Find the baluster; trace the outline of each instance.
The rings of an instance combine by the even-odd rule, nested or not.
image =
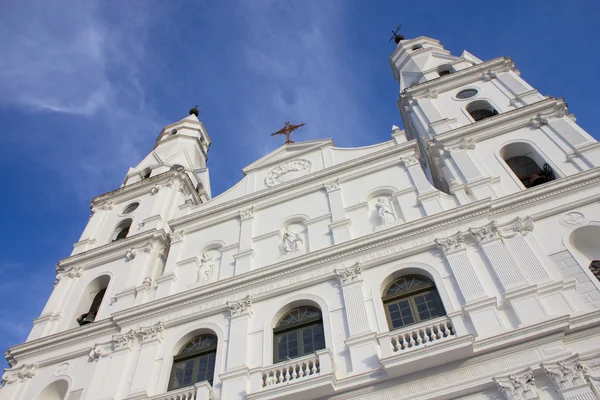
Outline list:
[[[290,372],[289,374],[290,367],[286,367],[285,370],[285,382],[288,382],[290,379]]]
[[[449,324],[445,322],[444,324],[443,322],[444,332],[445,336],[447,337],[451,335],[452,333],[450,328],[449,330]]]
[[[282,370],[277,370],[278,376],[278,383],[280,383],[284,381],[284,375]]]
[[[417,345],[419,345],[423,343],[422,335],[421,330],[415,332],[417,338],[416,343],[417,341]]]
[[[409,343],[409,347],[413,347],[415,344],[415,343],[412,332],[408,334],[409,340],[410,338]]]
[[[432,337],[436,340],[440,339],[442,335],[438,325],[433,325],[431,329],[432,329]]]
[[[304,363],[300,363],[298,370],[298,377],[301,378],[304,376]]]
[[[318,372],[317,366],[317,363],[314,361],[312,361],[312,367],[311,371],[314,375],[315,374]]]
[[[431,332],[431,329],[429,328],[425,328],[423,331],[423,341],[424,343],[428,343],[430,341],[430,337],[428,333],[428,331]]]
[[[395,352],[399,351],[401,346],[399,341],[397,337],[392,337],[391,339],[391,343],[392,347]]]
[[[297,365],[294,365],[293,368],[292,379],[296,379],[298,376],[297,371],[296,373]]]

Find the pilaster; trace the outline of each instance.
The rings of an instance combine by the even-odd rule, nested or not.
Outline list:
[[[376,335],[369,327],[367,312],[363,291],[362,268],[361,263],[357,262],[349,268],[343,269],[336,269],[335,272],[338,277],[342,294],[349,335],[345,343],[348,347],[350,354],[352,366],[352,374],[360,373],[378,368],[377,353],[377,342]]]
[[[243,274],[253,269],[254,252],[252,249],[253,221],[254,221],[254,209],[252,208],[239,211],[240,222],[239,252],[234,255],[235,261],[235,275]]]
[[[168,256],[166,259],[163,274],[156,280],[157,288],[156,299],[172,295],[175,289],[175,284],[178,279],[176,270],[177,264],[181,257],[181,253],[183,249],[185,238],[185,230],[179,230],[169,234],[170,242],[168,250]]]
[[[417,198],[419,202],[423,207],[427,215],[431,215],[443,211],[442,204],[439,197],[439,193],[431,184],[427,178],[421,166],[419,159],[416,157],[403,157],[401,162],[405,167],[417,190]]]
[[[351,224],[350,219],[346,218],[343,202],[342,194],[339,182],[339,178],[335,180],[324,183],[328,198],[332,220],[332,224],[329,225],[330,230],[335,244],[341,243],[351,239],[350,228]]]
[[[151,377],[155,376],[159,368],[156,364],[157,355],[160,351],[160,346],[163,340],[163,335],[165,330],[163,322],[158,323],[147,327],[141,327],[135,333],[137,339],[140,346],[134,373],[129,392],[129,397],[140,395],[149,395],[153,384]]]

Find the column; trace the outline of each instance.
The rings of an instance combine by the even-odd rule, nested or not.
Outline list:
[[[168,247],[165,251],[166,257],[164,269],[162,275],[156,279],[157,289],[156,298],[159,299],[171,295],[175,289],[175,284],[177,281],[177,276],[176,269],[184,244],[185,234],[185,230],[179,230],[169,234],[170,242]]]
[[[537,295],[537,287],[528,284],[523,274],[513,260],[502,240],[496,222],[492,221],[480,228],[468,228],[470,232],[483,251],[493,271],[501,285],[504,297],[510,303],[515,314],[520,322],[520,326],[529,325],[540,321],[546,318],[546,313]]]
[[[247,352],[249,323],[252,312],[252,303],[251,296],[247,296],[245,299],[235,302],[226,302],[230,312],[230,320],[226,371],[220,375],[222,386],[221,398],[225,399],[245,399],[245,396],[249,389],[250,381],[249,369],[247,363]]]
[[[431,215],[443,211],[442,204],[440,198],[440,192],[433,187],[427,178],[423,170],[417,157],[402,157],[401,162],[407,170],[417,190],[419,202],[423,207],[427,215]]]
[[[148,327],[141,327],[136,332],[137,339],[140,344],[139,356],[138,356],[134,374],[131,385],[129,389],[129,397],[140,396],[150,396],[154,382],[149,378],[156,375],[156,357],[163,339],[164,325],[161,321],[156,324]]]
[[[343,269],[336,269],[335,272],[338,277],[342,294],[349,336],[345,343],[348,347],[350,354],[352,366],[352,374],[375,370],[379,367],[376,334],[370,329],[368,321],[367,312],[363,291],[362,268],[361,263],[357,262],[349,268]]]
[[[525,276],[525,277],[530,284],[535,284],[549,281],[550,277],[548,273],[525,238],[525,236],[533,230],[533,222],[530,217],[523,218],[517,217],[508,223],[499,227],[500,234],[508,250],[514,258]]]
[[[253,223],[254,217],[254,208],[249,208],[239,212],[240,222],[239,252],[233,255],[233,256],[236,261],[234,274],[237,275],[249,272],[253,266],[254,252],[252,248]]]
[[[586,377],[586,368],[580,363],[578,353],[568,358],[558,362],[549,364],[542,364],[544,371],[552,382],[554,387],[563,400],[599,400],[594,392],[593,387]]]
[[[325,183],[324,186],[327,192],[328,199],[332,218],[332,222],[329,226],[335,244],[341,243],[351,239],[350,231],[351,221],[345,214],[341,190],[339,184],[339,179]]]
[[[469,259],[464,246],[464,236],[462,232],[459,232],[447,238],[439,238],[434,240],[446,259],[448,263],[460,290],[465,303],[463,308],[470,318],[477,332],[477,337],[483,337],[490,336],[504,330],[496,309],[496,299],[490,297],[486,294],[474,268]]]
[[[497,385],[498,389],[504,396],[508,400],[537,400],[539,397],[535,383],[535,379],[531,368],[526,368],[528,369],[518,371],[507,376],[492,378]]]

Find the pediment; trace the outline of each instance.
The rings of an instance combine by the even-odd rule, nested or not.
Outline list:
[[[245,175],[253,171],[268,167],[290,160],[319,149],[326,146],[333,146],[333,139],[326,139],[324,140],[320,140],[297,142],[299,143],[286,144],[282,146],[251,164],[247,166],[242,170]]]

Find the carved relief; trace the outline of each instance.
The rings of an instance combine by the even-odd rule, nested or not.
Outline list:
[[[378,221],[380,226],[386,226],[394,224],[396,222],[396,218],[392,208],[390,198],[382,196],[378,196],[377,201],[375,204],[375,207],[377,214]]]
[[[118,335],[114,335],[112,340],[114,352],[123,349],[130,348],[135,340],[135,330],[131,330],[124,334]]]
[[[524,218],[518,217],[514,219],[507,224],[502,225],[498,227],[500,235],[504,238],[511,238],[519,234],[526,235],[530,232],[532,232],[534,227],[533,220],[528,216]]]
[[[152,326],[146,327],[141,327],[136,331],[136,335],[141,342],[148,342],[154,340],[156,340],[162,343],[163,339],[164,325],[162,321],[159,321],[158,323]]]
[[[131,261],[136,257],[137,253],[137,251],[133,249],[131,249],[126,252],[125,257],[127,261]]]
[[[482,74],[482,79],[485,81],[491,81],[491,80],[496,78],[497,76],[498,75],[494,72],[490,70],[488,70]]]
[[[32,364],[25,364],[20,367],[13,369],[7,369],[5,373],[3,374],[2,379],[3,384],[11,384],[17,382],[17,381],[22,382],[33,377],[36,373],[37,367]]]
[[[150,190],[150,194],[153,195],[157,194],[158,193],[160,189],[158,185],[154,185]]]
[[[254,210],[253,207],[252,208],[246,209],[239,212],[240,217],[242,221],[245,220],[249,219],[253,217]]]
[[[507,377],[501,378],[493,378],[497,385],[499,390],[502,392],[507,400],[516,400],[537,399],[538,397],[535,387],[535,381],[532,370],[527,371],[522,373],[512,374]]]
[[[325,186],[326,190],[328,193],[333,191],[339,189],[339,179],[336,179],[336,180],[324,183],[324,188]]]
[[[292,231],[289,225],[282,234],[282,245],[285,253],[290,255],[299,252],[304,249],[304,242],[300,235]]]
[[[469,231],[473,236],[479,244],[484,244],[499,238],[499,232],[495,221],[491,221],[491,222],[479,228],[469,228]]]
[[[252,303],[252,298],[249,294],[244,300],[233,302],[228,301],[227,306],[229,309],[231,318],[243,315],[247,315],[252,313],[251,307]]]
[[[425,94],[426,97],[431,99],[435,99],[438,97],[438,93],[437,90],[433,89],[428,89],[426,93]]]
[[[358,260],[355,264],[348,268],[337,270],[339,269],[334,270],[335,273],[342,284],[342,285],[354,282],[355,281],[360,281],[361,279],[362,266]]]
[[[101,358],[101,357],[105,357],[111,354],[114,345],[112,341],[109,341],[111,342],[100,344],[94,345],[91,349],[89,354],[89,358],[94,361],[95,361]]]
[[[68,372],[70,368],[70,364],[67,362],[60,364],[57,368],[54,373],[54,375],[58,377],[58,376],[63,375],[67,375]]]
[[[433,240],[445,256],[446,255],[459,251],[464,249],[464,238],[463,233],[459,231],[455,234],[447,238],[437,238]]]
[[[171,244],[182,242],[185,234],[184,230],[178,230],[180,231],[176,231],[169,234],[169,237],[171,241]]]
[[[548,123],[548,119],[543,116],[539,114],[538,115],[530,120],[531,126],[536,129],[541,127],[542,126],[547,124]]]
[[[271,187],[281,183],[281,179],[284,175],[296,172],[293,176],[301,176],[306,174],[310,172],[311,168],[311,162],[307,160],[303,159],[295,159],[286,162],[283,164],[276,167],[270,171],[264,181],[266,186]],[[289,179],[293,177],[285,177]]]
[[[471,138],[463,138],[461,141],[456,144],[447,146],[444,146],[444,151],[448,153],[450,153],[461,150],[474,150],[476,146],[476,145],[475,141]]]
[[[213,274],[215,269],[215,265],[213,261],[213,257],[205,252],[202,252],[200,260],[200,264],[197,271],[196,278],[196,283],[203,282],[212,282]]]
[[[554,385],[559,391],[565,389],[572,388],[586,383],[585,375],[585,367],[580,363],[577,355],[550,365],[542,364],[543,367],[546,374],[552,381]]]
[[[419,163],[419,161],[418,157],[404,157],[399,161],[407,167],[409,167],[420,164]]]
[[[585,218],[583,214],[578,212],[569,212],[563,216],[563,220],[566,224],[571,225],[576,225],[583,222]]]

